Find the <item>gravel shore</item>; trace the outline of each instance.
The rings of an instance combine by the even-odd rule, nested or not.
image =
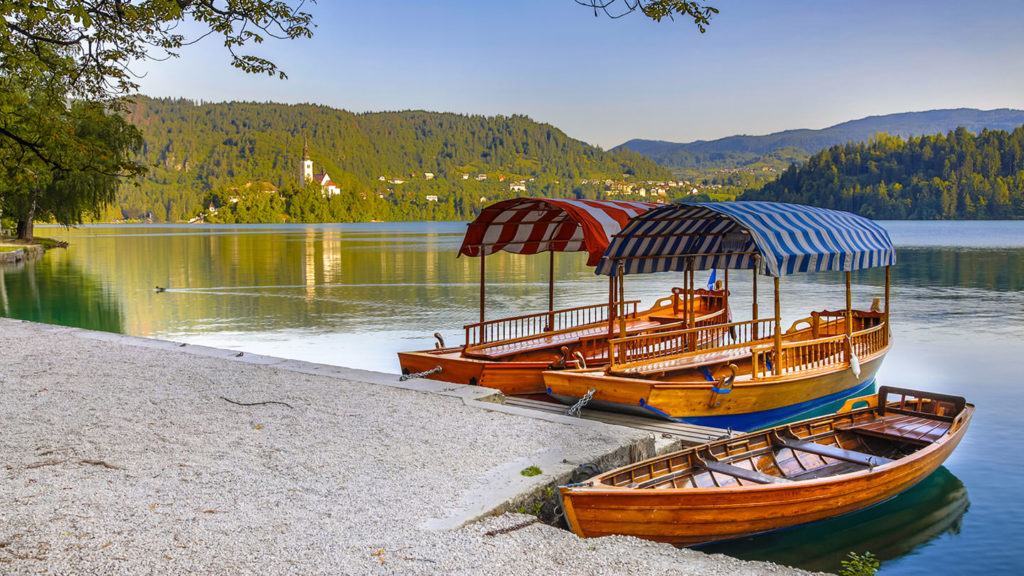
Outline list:
[[[420,380],[399,387],[396,376],[351,370],[0,318],[0,574],[491,574],[535,576],[553,574],[801,574],[805,572],[764,563],[754,563],[623,537],[583,540],[566,531],[536,523],[505,532],[533,518],[519,513],[494,513],[539,490],[580,463],[600,459],[646,439],[643,432],[561,417],[535,418],[519,409],[479,401],[486,390]],[[518,472],[534,464],[544,472],[527,479]]]

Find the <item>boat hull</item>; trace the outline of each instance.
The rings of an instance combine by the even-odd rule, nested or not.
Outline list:
[[[742,430],[756,429],[805,412],[864,389],[871,385],[888,349],[887,348],[860,363],[860,375],[855,375],[847,363],[832,368],[814,371],[804,371],[754,380],[737,380],[728,393],[714,393],[717,383],[696,381],[683,383],[650,379],[613,376],[597,370],[584,371],[572,370],[544,372],[545,392],[564,403],[575,403],[592,389],[594,393],[588,406],[664,418],[687,423]]]
[[[598,537],[615,534],[626,535],[684,546],[731,539],[792,527],[856,511],[891,498],[926,478],[942,464],[959,443],[969,423],[969,412],[957,430],[918,452],[882,466],[842,475],[798,482],[734,487],[635,490],[610,487],[561,487],[565,514],[570,527],[580,537]]]
[[[435,350],[412,352],[402,352],[398,355],[403,374],[414,374],[428,372],[440,367],[440,371],[422,377],[433,380],[494,388],[510,395],[543,394],[545,389],[542,373],[551,369],[551,362],[538,361],[530,362],[496,362],[463,357],[459,347]]]

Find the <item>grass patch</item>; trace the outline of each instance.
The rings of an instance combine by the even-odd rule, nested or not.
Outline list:
[[[19,250],[23,248],[22,246],[0,246],[0,253],[7,252],[12,252],[16,250]]]
[[[535,466],[531,466],[521,470],[520,474],[527,477],[536,476],[542,474],[542,470]]]

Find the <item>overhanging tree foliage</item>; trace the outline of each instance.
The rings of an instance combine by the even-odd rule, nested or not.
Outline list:
[[[595,16],[602,13],[612,18],[618,18],[639,11],[647,17],[659,22],[664,18],[673,19],[677,16],[693,19],[694,23],[701,33],[705,32],[712,16],[719,13],[718,9],[700,2],[689,0],[575,0],[579,4],[594,10]]]
[[[32,241],[34,220],[41,217],[67,226],[81,223],[86,215],[99,216],[99,207],[113,200],[123,178],[141,175],[146,169],[132,159],[141,147],[142,134],[119,114],[108,110],[101,103],[77,101],[64,109],[24,107],[20,112],[26,120],[38,119],[35,139],[45,143],[40,156],[52,159],[48,163],[36,155],[26,155],[9,165],[7,177],[0,181],[0,207],[17,220],[17,234],[20,239]],[[45,115],[57,111],[57,118],[44,119]],[[30,95],[25,104],[32,104]]]
[[[102,202],[112,199],[119,178],[141,173],[141,165],[127,161],[126,152],[140,146],[139,133],[119,116],[125,101],[138,87],[132,65],[147,59],[158,60],[176,56],[180,48],[211,35],[221,38],[233,66],[249,73],[286,76],[272,61],[248,53],[248,48],[270,38],[289,39],[312,36],[312,15],[302,10],[305,0],[11,0],[0,3],[0,156],[3,169],[0,184],[0,210],[18,219],[20,236],[31,236],[31,220],[44,215],[66,224],[81,221],[83,214],[97,209]],[[180,32],[185,28],[197,30],[192,36]]]

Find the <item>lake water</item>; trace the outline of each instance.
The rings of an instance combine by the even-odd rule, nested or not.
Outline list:
[[[449,343],[462,343],[462,326],[478,319],[479,260],[456,256],[465,223],[387,223],[383,224],[248,226],[94,226],[73,230],[39,227],[38,234],[70,241],[69,249],[52,251],[38,262],[0,269],[0,315],[38,321],[397,373],[397,351],[432,348],[436,331]],[[881,574],[1017,573],[1024,570],[1024,498],[1017,487],[1024,476],[1024,450],[1015,442],[1024,404],[1024,316],[1024,222],[883,222],[898,248],[898,263],[893,271],[892,318],[895,344],[878,375],[878,383],[963,395],[978,408],[970,431],[943,468],[908,493],[866,511],[824,523],[708,548],[736,556],[835,571],[848,551],[871,551],[883,560]],[[487,258],[487,318],[546,310],[548,258],[501,254]],[[837,309],[846,305],[843,274],[815,274],[785,278],[782,283],[784,326],[816,309]],[[555,307],[603,302],[608,280],[593,275],[582,255],[557,255]],[[626,278],[627,296],[651,303],[681,281],[672,275]],[[854,303],[858,308],[883,295],[884,273],[875,269],[854,274]],[[735,318],[749,318],[751,273],[733,273],[729,279]],[[772,309],[771,281],[758,281],[762,317]]]

